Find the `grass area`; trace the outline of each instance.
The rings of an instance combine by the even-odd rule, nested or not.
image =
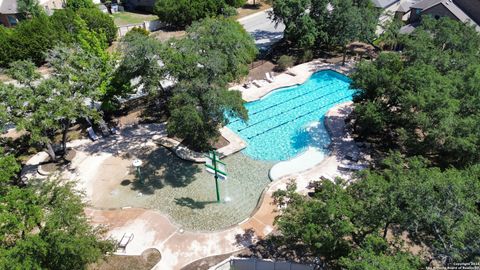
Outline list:
[[[250,0],[246,5],[242,7],[237,9],[238,14],[232,18],[237,19],[265,10],[271,7],[272,6],[268,4],[263,1],[257,0],[255,5],[251,4],[254,1]]]
[[[148,249],[143,252],[140,256],[123,256],[115,255],[109,256],[103,260],[97,263],[93,264],[88,267],[88,270],[149,270],[159,262],[161,258],[161,255],[159,251],[155,249]]]
[[[150,21],[158,19],[157,15],[128,12],[117,12],[112,15],[115,23],[118,26],[122,26],[130,24],[134,24],[141,23],[145,21]]]

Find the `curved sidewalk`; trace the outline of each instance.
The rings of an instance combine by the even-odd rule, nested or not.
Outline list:
[[[134,238],[122,254],[129,255],[139,255],[147,248],[156,248],[162,253],[162,260],[153,268],[161,270],[179,269],[192,262],[205,257],[233,252],[245,248],[254,242],[257,238],[267,236],[274,228],[273,224],[276,213],[276,207],[273,203],[272,195],[274,191],[285,188],[290,179],[296,179],[298,192],[305,192],[308,184],[311,180],[315,180],[326,173],[332,175],[340,175],[336,165],[339,160],[336,155],[337,151],[332,151],[332,155],[326,158],[324,162],[305,172],[275,181],[268,185],[258,206],[252,216],[243,222],[225,230],[214,232],[196,232],[184,231],[174,224],[164,215],[160,211],[135,208],[130,208],[118,210],[99,210],[88,208],[85,211],[92,224],[107,225],[109,229],[108,235],[116,239],[120,239],[124,233],[134,233]],[[333,108],[328,112],[327,116],[332,133],[332,137],[338,137],[339,147],[344,137],[344,117],[346,117],[347,108],[351,107],[351,103],[344,103]]]

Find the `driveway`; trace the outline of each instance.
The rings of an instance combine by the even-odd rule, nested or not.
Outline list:
[[[282,38],[285,27],[282,23],[276,26],[273,21],[268,18],[268,12],[272,9],[267,9],[267,10],[253,14],[249,16],[242,18],[238,20],[244,27],[253,37],[255,39],[255,43],[260,50],[264,50],[269,48],[273,44]]]

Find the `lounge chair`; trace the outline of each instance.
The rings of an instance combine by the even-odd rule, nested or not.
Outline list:
[[[286,72],[285,73],[292,76],[297,76],[297,74],[296,73],[291,70],[293,69],[288,68]]]
[[[255,86],[260,88],[261,87],[263,86],[256,80],[255,79],[252,83],[254,84],[252,85],[256,85]]]
[[[121,239],[118,243],[118,248],[123,250],[125,253],[125,250],[128,244],[133,238],[134,237],[133,233],[129,234],[124,234]]]
[[[271,76],[269,72],[268,72],[266,73],[265,74],[265,80],[270,83],[274,82],[273,81],[273,78]]]
[[[339,171],[340,170],[347,171],[356,171],[363,170],[369,167],[367,165],[347,164],[342,164],[338,166]]]
[[[106,137],[110,135],[110,131],[106,123],[104,122],[106,121],[101,120],[99,124],[100,130],[103,136]]]
[[[270,72],[270,76],[272,80],[275,80],[275,76],[276,77],[274,72]]]
[[[94,131],[92,127],[88,127],[87,130],[89,136],[92,141],[95,141],[99,139],[99,138]]]
[[[110,132],[112,135],[116,135],[120,133],[119,132],[118,128],[114,127],[112,127],[110,128]]]
[[[359,153],[357,152],[351,152],[347,154],[346,153],[345,158],[354,162],[358,162],[359,158]]]

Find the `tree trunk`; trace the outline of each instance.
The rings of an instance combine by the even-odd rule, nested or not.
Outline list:
[[[343,55],[342,66],[346,65],[345,64],[346,57],[346,53],[347,49],[346,50],[346,45],[344,45],[343,48]]]
[[[64,155],[66,152],[66,144],[68,131],[70,127],[70,121],[66,121],[63,126],[62,141],[62,148]]]
[[[56,157],[55,152],[50,142],[48,142],[47,144],[46,142],[47,152],[50,157],[53,163],[54,162],[56,161]]]
[[[389,224],[390,226],[390,222],[386,222],[386,223],[384,228],[383,237],[385,240],[387,235]]]

